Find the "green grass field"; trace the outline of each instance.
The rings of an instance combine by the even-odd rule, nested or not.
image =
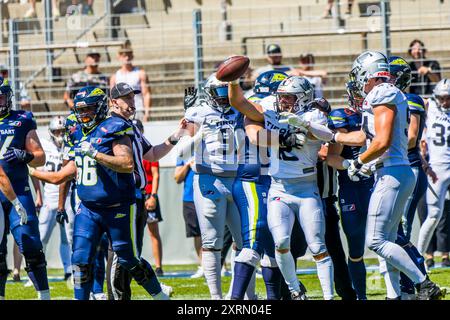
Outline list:
[[[160,279],[164,284],[172,286],[174,290],[172,299],[209,299],[208,289],[204,278],[199,279],[162,277]],[[12,300],[36,299],[37,295],[33,287],[25,287],[26,273],[21,274],[23,280],[20,283],[14,282],[9,277],[6,289],[6,300]],[[368,298],[371,300],[383,300],[385,297],[385,290],[384,281],[380,276],[378,272],[368,272],[367,277]],[[52,280],[50,284],[51,295],[52,299],[67,300],[73,298],[73,290],[70,285],[63,281]],[[316,274],[310,275],[299,275],[299,279],[304,283],[308,290],[307,294],[310,299],[322,299],[319,281]],[[430,270],[430,278],[442,287],[450,288],[450,268],[438,268]],[[164,267],[165,272],[173,272],[178,271],[183,272],[196,270],[196,265],[168,265]],[[144,299],[151,299],[147,293],[138,285],[133,281],[132,285],[133,299],[139,300]],[[260,297],[265,298],[265,288],[262,278],[257,278],[256,290]],[[62,278],[63,271],[60,269],[49,269],[48,274],[50,278]],[[313,261],[298,260],[298,268],[313,268],[315,265]],[[230,276],[222,277],[222,289],[225,294],[229,287],[231,278]],[[373,259],[366,259],[366,265],[376,265],[377,260]],[[450,300],[450,295],[447,295],[446,300]]]

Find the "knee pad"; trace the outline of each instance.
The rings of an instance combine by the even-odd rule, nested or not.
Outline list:
[[[73,277],[75,286],[81,286],[81,285],[92,281],[93,279],[93,265],[91,264],[76,264],[78,265],[73,265]]]
[[[145,259],[141,258],[141,259],[138,264],[137,264],[133,267],[129,269],[130,274],[131,274],[138,284],[142,286],[146,283],[151,279],[156,276],[153,270],[150,265]]]
[[[275,245],[276,249],[281,250],[286,249],[290,249],[290,236],[286,236],[279,239],[274,239],[275,243]]]
[[[239,254],[235,259],[235,262],[238,262],[247,264],[252,266],[255,267],[257,263],[261,260],[259,253],[254,250],[247,248],[243,248]]]
[[[311,252],[311,253],[313,256],[323,254],[321,253],[327,252],[327,249],[325,243],[318,242],[315,242],[308,244],[308,247]]]
[[[42,250],[40,250],[40,251],[32,253],[24,253],[26,264],[25,270],[28,272],[41,268],[45,268],[47,264],[46,261],[45,256]]]
[[[261,260],[261,267],[275,268],[279,267],[278,266],[276,262],[276,259],[269,256],[265,254]]]
[[[6,255],[2,254],[0,254],[0,276],[4,276],[8,275],[9,271],[7,267]]]

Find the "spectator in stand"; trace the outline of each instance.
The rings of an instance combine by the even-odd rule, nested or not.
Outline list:
[[[146,197],[145,206],[148,214],[147,221],[147,225],[152,243],[152,249],[155,262],[155,274],[158,276],[163,276],[162,261],[163,252],[161,239],[159,231],[158,223],[163,221],[160,209],[160,205],[158,200],[159,176],[159,162],[150,162],[144,159],[143,162],[147,178],[147,185],[145,189],[146,193]]]
[[[410,43],[408,52],[413,60],[409,64],[411,68],[412,72],[412,79],[410,87],[410,92],[419,95],[431,95],[434,88],[434,84],[441,80],[440,65],[436,60],[431,60],[426,58],[426,54],[427,50],[424,44],[421,40],[415,39]]]
[[[150,89],[148,77],[144,69],[134,66],[132,62],[134,57],[134,55],[129,43],[126,43],[119,51],[119,59],[122,65],[120,69],[115,72],[111,77],[110,82],[110,87],[113,87],[116,83],[123,82],[128,84],[135,90],[141,91],[141,94],[136,94],[135,97],[136,114],[135,118],[145,122],[149,121],[151,104],[151,89]]]
[[[283,59],[281,48],[278,44],[269,44],[266,51],[267,55],[267,61],[270,63],[265,66],[259,68],[254,71],[252,76],[253,80],[254,81],[261,73],[272,70],[276,70],[284,72],[287,72],[292,69],[292,67],[287,65],[283,65],[282,62],[282,57]]]
[[[327,71],[323,70],[314,70],[315,60],[314,55],[310,53],[304,55],[300,55],[299,60],[299,67],[292,70],[288,72],[289,75],[302,76],[308,79],[310,83],[314,86],[315,90],[314,94],[314,98],[323,98],[323,86],[326,82]]]
[[[192,169],[194,165],[194,159],[192,159],[185,161],[179,158],[177,160],[174,177],[177,184],[184,182],[183,205],[183,215],[185,223],[186,235],[187,238],[194,238],[194,245],[200,264],[196,273],[191,276],[191,278],[198,278],[203,277],[204,274],[201,265],[201,234],[193,198],[193,179],[194,173]]]
[[[78,90],[86,86],[96,86],[100,88],[107,93],[109,92],[108,77],[99,70],[99,62],[101,57],[100,53],[94,50],[90,50],[87,54],[84,61],[85,65],[84,69],[72,75],[70,79],[67,84],[66,90],[64,94],[64,100],[70,109],[73,107],[73,99],[76,94]]]
[[[30,6],[31,6],[29,10],[25,12],[24,18],[35,18],[37,17],[36,8],[36,0],[29,0]],[[59,1],[57,0],[52,0],[52,14],[54,18],[60,17],[61,16],[59,8]]]
[[[332,9],[334,1],[335,0],[328,0],[325,10],[321,18],[327,19],[328,18],[332,18]],[[345,16],[348,17],[350,17],[352,13],[352,9],[354,2],[354,0],[347,0],[347,11],[345,12]]]

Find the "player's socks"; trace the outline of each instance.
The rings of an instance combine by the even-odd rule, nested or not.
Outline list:
[[[322,288],[323,294],[325,300],[329,300],[333,299],[334,295],[333,288],[333,276],[334,274],[333,265],[330,255],[320,260],[316,260],[317,272],[318,277]]]
[[[47,274],[47,270],[46,267],[37,267],[27,271],[28,276],[29,278],[32,282],[37,292],[38,291],[44,291],[49,289],[48,282]]]
[[[1,297],[5,297],[5,291],[7,279],[7,273],[3,274],[0,274],[0,295]]]
[[[243,300],[249,284],[255,269],[255,267],[251,265],[245,263],[239,262],[235,262],[234,267],[234,276],[231,297],[232,300]]]
[[[351,280],[358,299],[359,300],[365,300],[367,299],[366,292],[366,270],[364,262],[364,260],[358,261],[356,262],[349,259],[348,260],[348,266]]]
[[[273,268],[269,267],[261,267],[262,273],[263,278],[265,283],[267,298],[267,300],[279,300],[281,296],[280,287],[282,279],[282,275],[280,269],[277,267]]]
[[[60,248],[60,255],[62,262],[65,274],[72,273],[71,258],[71,252],[70,245],[67,243],[61,243]]]
[[[300,292],[300,288],[297,277],[296,272],[295,263],[292,255],[290,251],[286,253],[280,253],[279,251],[275,251],[275,255],[276,261],[285,280],[287,284],[290,291],[293,292]]]
[[[403,248],[393,242],[385,241],[385,243],[378,249],[376,253],[387,260],[387,262],[400,271],[403,272],[416,284],[422,283],[427,278],[415,264]]]
[[[202,266],[204,270],[205,279],[206,279],[209,290],[210,291],[211,299],[215,300],[222,299],[221,282],[221,262],[220,264],[221,255],[220,251],[202,251]]]
[[[250,279],[250,281],[247,287],[244,298],[246,300],[257,300],[258,298],[255,291],[256,285],[256,268],[255,268]]]
[[[37,291],[38,295],[38,299],[41,300],[50,300],[50,291],[48,290],[44,290],[40,291]]]
[[[407,277],[404,273],[400,273],[400,288],[402,293],[411,294],[415,294],[415,286],[413,281]]]
[[[240,254],[241,250],[236,250],[233,245],[231,249],[230,260],[231,277],[230,286],[226,296],[225,299],[231,299],[231,297],[233,290],[234,281],[235,275],[235,271],[234,269],[235,265],[235,261],[236,257]]]

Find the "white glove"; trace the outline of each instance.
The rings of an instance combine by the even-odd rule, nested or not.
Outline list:
[[[283,124],[288,124],[296,128],[305,129],[306,131],[309,126],[309,122],[304,120],[303,118],[299,116],[289,112],[281,112],[280,114],[280,118],[279,122]]]
[[[344,160],[342,164],[345,169],[347,166],[347,172],[349,177],[351,181],[357,182],[370,177],[370,174],[367,174],[367,166],[363,169],[364,164],[360,161],[359,156],[357,160]]]
[[[86,155],[94,159],[98,152],[89,141],[83,141],[80,145],[81,153],[84,155]]]
[[[26,210],[25,209],[20,201],[17,198],[10,202],[13,204],[13,205],[16,211],[20,217],[20,225],[23,225],[27,223],[27,219],[28,219]]]

